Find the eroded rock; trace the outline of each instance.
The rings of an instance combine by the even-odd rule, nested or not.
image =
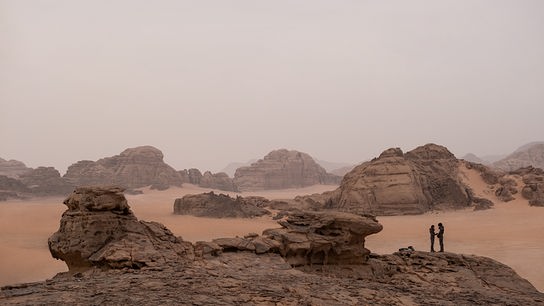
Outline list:
[[[122,192],[123,188],[115,187],[79,187],[63,202],[69,209],[63,213],[59,230],[50,237],[48,242],[50,251],[54,258],[65,261],[70,271],[76,271],[92,267],[111,268],[140,268],[146,266],[164,265],[170,262],[184,263],[192,260],[194,256],[192,245],[176,237],[162,224],[154,222],[138,221],[130,209]]]
[[[267,210],[257,206],[258,199],[259,197],[249,197],[245,198],[240,196],[233,198],[225,194],[216,194],[212,192],[193,195],[187,195],[181,198],[176,199],[174,203],[174,214],[187,215],[192,215],[202,217],[224,218],[227,217],[235,218],[233,217],[248,218],[262,216],[271,213]]]

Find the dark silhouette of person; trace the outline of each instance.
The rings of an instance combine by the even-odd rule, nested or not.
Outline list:
[[[444,252],[444,246],[443,242],[444,236],[444,227],[441,222],[440,224],[439,222],[438,227],[439,231],[437,235],[437,236],[439,240],[440,250],[439,252]]]
[[[433,225],[431,225],[430,229],[429,227],[430,240],[431,246],[430,250],[431,252],[435,252],[434,247],[435,235],[436,237],[435,226]]]

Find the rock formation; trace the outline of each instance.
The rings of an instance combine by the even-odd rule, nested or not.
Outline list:
[[[21,182],[27,186],[32,195],[37,196],[68,195],[73,190],[73,186],[60,176],[59,171],[52,167],[38,167],[38,168],[30,170],[20,176]]]
[[[11,177],[3,176],[5,175],[0,175],[0,201],[5,201],[9,199],[19,199],[24,198],[30,194],[29,188],[19,180]]]
[[[328,173],[309,156],[308,154],[296,151],[290,151],[283,149],[270,152],[262,159],[252,164],[251,166],[238,168],[235,173],[234,182],[241,191],[251,191],[260,190],[281,189],[303,187],[318,184],[335,184],[340,181],[340,177]]]
[[[181,198],[176,199],[174,203],[174,214],[187,215],[192,215],[202,217],[224,218],[228,217],[233,218],[248,218],[266,215],[271,213],[267,210],[257,206],[259,199],[268,200],[258,197],[239,197],[233,198],[224,194],[216,194],[213,192],[206,193],[193,195],[187,195]]]
[[[126,188],[138,188],[148,186],[152,188],[161,190],[166,189],[171,186],[181,186],[182,179],[179,173],[163,161],[163,155],[161,151],[151,146],[143,146],[139,147],[127,149],[118,155],[101,159],[95,162],[91,161],[81,161],[74,164],[69,167],[64,177],[69,180],[72,185],[79,186],[109,184],[114,184],[122,186]]]
[[[280,254],[293,266],[299,266],[317,264],[324,265],[328,264],[345,265],[362,264],[367,262],[370,251],[364,247],[365,237],[380,232],[383,227],[373,217],[362,216],[339,212],[299,212],[291,214],[286,220],[279,221],[282,229],[270,229],[263,232],[263,236],[278,242]]]
[[[281,223],[282,229],[268,230],[261,236],[251,233],[243,237],[217,239],[213,242],[198,242],[194,247],[197,257],[192,254],[193,246],[175,237],[159,223],[138,221],[132,213],[119,187],[79,188],[64,202],[69,208],[62,216],[60,229],[49,240],[52,256],[66,261],[70,269],[69,273],[61,273],[48,281],[1,287],[0,304],[5,305],[66,304],[89,305],[161,305],[180,304],[203,305],[470,305],[544,305],[544,295],[508,267],[489,258],[449,253],[431,253],[415,251],[399,252],[389,255],[372,254],[364,248],[364,236],[381,231],[381,226],[373,218],[341,213],[301,213],[292,215]]]
[[[199,185],[203,175],[202,174],[199,169],[194,168],[190,168],[192,169],[185,169],[178,172],[181,175],[183,183],[187,183],[195,185]]]
[[[544,142],[537,142],[535,143],[531,143],[521,147],[513,153],[502,159],[493,163],[492,165],[497,168],[506,171],[513,171],[523,167],[532,166],[536,168],[540,168],[544,169]]]
[[[521,191],[522,196],[529,201],[530,206],[544,206],[544,171],[540,168],[536,168],[529,166],[530,167],[521,168],[515,171],[510,172],[513,174],[521,175],[524,185]]]
[[[358,166],[345,176],[339,188],[332,193],[326,201],[325,207],[353,212],[366,213],[377,215],[418,214],[434,209],[445,208],[465,208],[471,204],[466,188],[459,179],[458,174],[459,161],[445,147],[433,144],[427,144],[404,154],[399,148],[394,148],[384,151],[379,157]]]
[[[228,191],[233,191],[235,192],[239,190],[231,178],[227,174],[222,172],[213,174],[209,171],[207,171],[202,175],[199,186],[204,188],[208,188],[221,190]]]
[[[17,179],[18,178],[23,174],[31,170],[31,168],[26,167],[26,166],[23,162],[15,160],[5,160],[1,158],[0,159],[0,176],[4,176]]]
[[[94,267],[117,268],[140,268],[146,266],[152,266],[163,265],[169,262],[183,263],[192,260],[193,250],[191,243],[185,243],[174,235],[160,223],[152,222],[138,221],[131,211],[123,194],[123,189],[116,187],[79,187],[63,202],[69,209],[63,213],[59,230],[50,237],[48,242],[51,253],[54,258],[64,260],[71,272]]]

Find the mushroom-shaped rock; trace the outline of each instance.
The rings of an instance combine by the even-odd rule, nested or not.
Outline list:
[[[370,251],[364,247],[365,237],[381,231],[383,227],[372,216],[364,216],[341,212],[314,212],[306,211],[291,214],[286,220],[279,222],[282,228],[265,230],[262,236],[278,241],[280,254],[293,266],[298,266],[312,264],[362,264],[367,261]]]
[[[59,230],[50,237],[48,241],[50,251],[53,257],[65,261],[70,271],[84,269],[91,267],[112,268],[138,268],[146,266],[162,265],[170,262],[183,263],[194,259],[193,245],[174,236],[164,225],[154,222],[139,221],[131,211],[123,194],[123,189],[118,187],[79,187],[63,203],[68,206],[68,210],[63,213]]]

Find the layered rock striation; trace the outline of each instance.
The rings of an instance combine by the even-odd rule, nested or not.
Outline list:
[[[326,172],[325,169],[315,162],[308,154],[292,150],[281,149],[270,152],[262,159],[247,167],[241,167],[236,170],[234,178],[234,182],[240,191],[251,191],[260,190],[281,189],[303,187],[318,184],[336,184],[340,181],[340,177]]]

